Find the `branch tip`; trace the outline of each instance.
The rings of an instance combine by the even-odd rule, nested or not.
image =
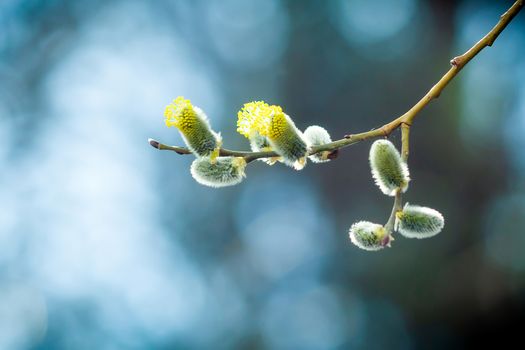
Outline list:
[[[151,138],[149,138],[148,141],[149,144],[153,147],[157,149],[160,149],[160,143],[157,141]]]

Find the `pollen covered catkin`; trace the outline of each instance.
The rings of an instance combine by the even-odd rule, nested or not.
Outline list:
[[[370,251],[376,251],[382,249],[386,246],[390,246],[392,238],[385,228],[382,225],[373,223],[366,221],[361,221],[356,223],[355,223],[350,227],[349,234],[352,243],[358,247],[365,250]]]
[[[289,166],[290,166],[297,170],[301,170],[306,165],[307,147],[306,143],[303,138],[302,134],[295,125],[290,117],[281,111],[274,115],[269,125],[267,137],[273,150],[282,157],[282,162]]]
[[[315,125],[308,127],[304,132],[304,137],[306,141],[309,148],[313,146],[320,146],[332,142],[331,138],[327,130],[322,127]],[[309,156],[309,159],[316,163],[321,163],[331,161],[327,156],[331,153],[328,151],[324,151]]]
[[[444,219],[441,213],[431,208],[414,205],[406,203],[402,211],[398,212],[396,215],[395,230],[407,238],[419,238],[419,239],[431,237],[441,232],[444,226]]]
[[[168,127],[174,126],[178,129],[186,144],[192,153],[198,157],[208,157],[213,161],[218,156],[222,142],[221,136],[212,130],[207,117],[201,109],[192,105],[190,101],[181,97],[177,97],[171,104],[166,107],[165,112],[165,122]]]
[[[243,180],[246,175],[245,174],[246,161],[241,157],[218,157],[213,164],[208,158],[198,158],[194,160],[191,166],[190,171],[194,179],[199,183],[203,185],[216,188],[230,186],[238,184]]]
[[[386,140],[377,140],[371,146],[369,158],[373,178],[380,189],[385,195],[394,196],[397,190],[400,189],[404,193],[408,187],[408,184],[410,180],[407,164],[402,160],[398,151],[390,141]]]
[[[237,131],[249,139],[251,144],[252,149],[269,150],[274,151],[280,156],[278,160],[298,170],[302,169],[305,166],[307,157],[307,146],[302,134],[297,128],[291,118],[283,112],[281,107],[273,105],[269,105],[263,101],[257,101],[246,103],[238,113]]]

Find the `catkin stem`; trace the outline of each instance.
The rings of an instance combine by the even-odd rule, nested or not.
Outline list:
[[[396,217],[396,213],[401,210],[402,210],[402,194],[401,189],[398,189],[395,196],[394,201],[393,207],[389,218],[387,222],[384,226],[388,233],[392,233],[394,229],[394,226]]]
[[[389,233],[392,233],[394,228],[396,216],[397,212],[402,210],[402,192],[399,188],[396,193],[392,210],[389,218],[385,226],[385,227]],[[401,156],[403,161],[407,162],[409,154],[409,147],[410,125],[408,124],[404,123],[401,125],[402,137],[402,143]]]

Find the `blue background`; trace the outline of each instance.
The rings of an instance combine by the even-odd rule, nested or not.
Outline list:
[[[449,60],[470,47],[494,26],[511,1],[434,1],[402,0],[128,1],[4,0],[0,2],[0,332],[0,349],[369,349],[464,348],[476,340],[478,331],[494,336],[523,320],[525,284],[525,137],[525,13],[520,13],[490,49],[483,50],[418,117],[412,129],[410,167],[412,180],[406,200],[440,210],[447,220],[443,233],[428,240],[411,240],[398,237],[391,248],[372,254],[358,249],[348,241],[348,227],[357,220],[386,222],[392,202],[373,185],[367,160],[370,141],[343,149],[338,159],[327,164],[309,164],[301,173],[280,164],[269,167],[259,161],[248,165],[246,181],[236,187],[213,190],[194,183],[188,170],[193,157],[153,149],[146,141],[150,136],[168,144],[183,144],[177,131],[164,126],[163,107],[181,94],[206,111],[215,130],[221,131],[226,148],[246,150],[249,142],[235,131],[236,115],[243,103],[258,99],[282,106],[301,130],[314,123],[324,126],[334,138],[378,127],[408,110],[449,69]],[[399,146],[398,131],[390,139]]]

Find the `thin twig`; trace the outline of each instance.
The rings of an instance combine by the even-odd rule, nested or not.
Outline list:
[[[348,135],[341,139],[324,145],[313,147],[309,153],[310,155],[325,151],[334,151],[346,147],[364,140],[387,136],[402,125],[410,126],[417,115],[428,103],[434,99],[438,98],[443,90],[454,77],[459,73],[462,68],[487,46],[491,46],[499,35],[519,12],[523,6],[523,0],[517,0],[500,18],[498,22],[486,35],[467,51],[463,54],[452,59],[450,62],[452,66],[432,88],[411,108],[407,112],[395,119],[379,128],[369,131],[361,133]],[[220,149],[220,155],[227,156],[237,156],[245,158],[247,162],[260,158],[276,157],[279,155],[274,152],[251,152],[235,151],[224,149]],[[186,148],[166,145],[154,140],[150,139],[149,144],[160,150],[169,150],[177,152],[179,154],[190,154],[191,152]]]
[[[405,123],[401,124],[402,141],[401,156],[403,161],[407,164],[409,153],[409,143],[410,129],[410,125]]]
[[[402,192],[399,188],[396,193],[391,213],[389,219],[385,225],[385,229],[390,233],[392,233],[395,225],[396,216],[397,212],[402,211]],[[406,163],[408,159],[409,151],[409,143],[410,129],[410,125],[404,123],[401,125],[402,139],[402,144],[401,153],[402,161]]]
[[[394,228],[396,216],[396,213],[401,210],[402,210],[402,194],[401,189],[398,189],[395,196],[394,201],[393,207],[391,213],[387,222],[384,226],[387,232],[392,233]]]

